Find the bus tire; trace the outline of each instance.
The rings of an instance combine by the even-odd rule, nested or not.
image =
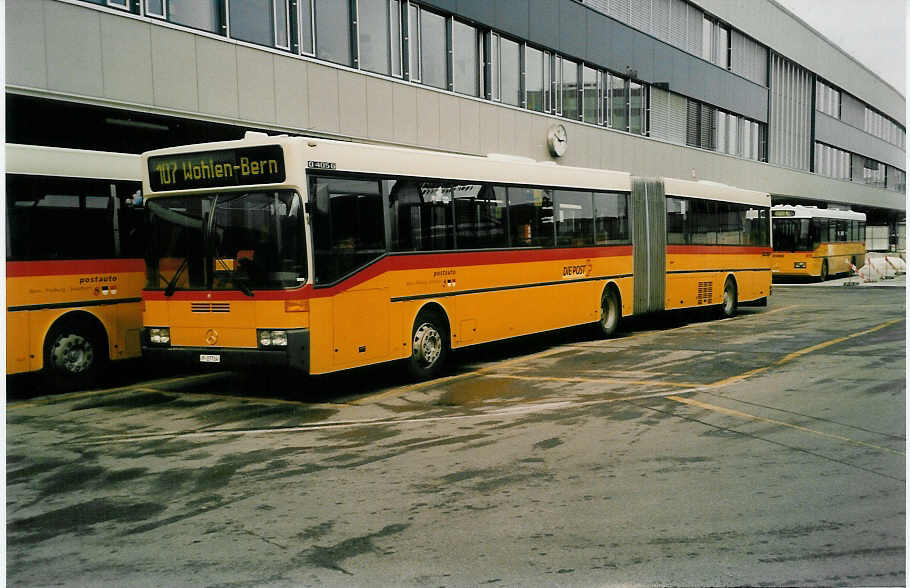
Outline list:
[[[735,315],[737,311],[738,304],[737,289],[735,281],[732,277],[728,277],[726,280],[723,293],[723,299],[719,309],[720,318],[729,318]]]
[[[605,338],[612,337],[617,331],[621,318],[621,309],[618,297],[614,289],[608,286],[602,294],[600,319],[598,322],[598,326],[601,336]]]
[[[824,259],[821,268],[820,272],[819,281],[823,282],[828,280],[829,274],[828,264],[827,259]]]
[[[412,331],[412,352],[408,362],[409,373],[416,380],[420,381],[432,379],[440,373],[446,361],[449,349],[449,338],[448,329],[445,321],[435,310],[422,310],[417,316]]]
[[[97,381],[103,366],[107,361],[107,354],[103,338],[88,321],[65,320],[58,323],[50,330],[44,344],[44,367],[48,382],[54,389],[63,391],[88,388]]]

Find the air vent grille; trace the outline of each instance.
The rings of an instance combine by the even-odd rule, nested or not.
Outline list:
[[[698,282],[697,305],[708,304],[712,303],[713,293],[713,283],[709,281]]]
[[[196,302],[191,302],[191,312],[196,313],[230,313],[230,303],[218,303]]]

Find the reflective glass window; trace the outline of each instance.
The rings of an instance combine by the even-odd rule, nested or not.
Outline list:
[[[389,6],[390,38],[391,62],[391,74],[397,77],[402,77],[402,47],[401,24],[401,8],[399,0],[390,0]]]
[[[552,247],[554,243],[553,208],[553,199],[551,190],[537,188],[522,188],[508,187],[509,221],[512,247]]]
[[[299,14],[298,26],[299,32],[300,53],[310,55],[314,54],[313,20],[313,0],[298,0]]]
[[[531,47],[525,47],[526,76],[526,86],[527,108],[535,111],[548,112],[549,76],[549,54]]]
[[[426,84],[443,89],[447,89],[446,48],[446,20],[443,16],[421,9],[420,14],[420,47],[421,81]]]
[[[575,120],[579,119],[580,115],[579,94],[579,83],[578,64],[562,57],[561,62],[561,80],[562,106],[562,115],[567,118]]]
[[[390,46],[389,0],[358,0],[358,14],[359,64],[361,69],[388,75],[391,67]]]
[[[593,196],[595,219],[595,245],[603,245],[625,243],[630,241],[629,230],[628,194],[622,193],[607,193],[595,192]]]
[[[443,181],[424,181],[407,179],[396,181],[389,191],[389,206],[392,249],[396,251],[426,251],[455,249],[455,235],[453,215],[453,200],[455,183]]]
[[[455,208],[456,238],[458,249],[500,248],[507,247],[507,206],[505,189],[494,190],[490,184],[459,184],[453,186],[453,193]]]
[[[408,37],[409,59],[409,76],[412,81],[421,81],[420,68],[420,29],[419,8],[413,4],[408,4]]]
[[[590,192],[563,190],[554,190],[557,247],[591,246],[594,241],[594,220],[592,195]]]
[[[642,85],[638,83],[630,81],[629,85],[630,97],[630,132],[637,134],[645,134],[645,103],[643,97],[644,89]]]
[[[500,38],[500,74],[501,102],[517,106],[521,105],[520,80],[520,45],[516,42],[506,38]]]
[[[316,56],[322,59],[348,66],[352,66],[350,5],[347,1],[329,0],[315,0]]]
[[[610,90],[611,96],[611,110],[612,114],[611,125],[614,129],[628,131],[629,127],[628,106],[626,80],[620,77],[611,75],[611,86]]]
[[[168,20],[177,24],[195,28],[218,34],[223,34],[221,27],[221,17],[219,3],[209,0],[168,0],[167,11]]]
[[[273,46],[275,30],[273,0],[230,0],[228,5],[230,24],[230,36],[236,39],[262,45]]]
[[[599,95],[599,88],[600,72],[592,68],[585,66],[583,69],[583,100],[582,104],[583,110],[583,120],[588,123],[597,124],[599,121],[599,106],[600,102]]]
[[[479,91],[478,74],[478,36],[475,28],[454,20],[452,24],[453,30],[452,36],[453,54],[453,78],[454,90],[460,93],[477,96]]]

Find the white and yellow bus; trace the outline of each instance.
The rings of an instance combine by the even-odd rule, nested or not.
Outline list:
[[[141,172],[139,155],[11,144],[6,144],[6,316],[7,374],[44,371],[56,386],[64,388],[83,387],[93,382],[106,361],[138,357],[140,352],[141,291],[146,278],[141,233],[144,211],[131,205],[141,190]]]
[[[791,205],[777,205],[772,208],[773,242],[772,267],[773,277],[810,277],[823,281],[833,275],[850,273],[853,269],[865,264],[865,213],[832,209],[821,209],[813,206]]]
[[[451,349],[586,323],[598,325],[603,335],[612,335],[622,317],[671,309],[714,306],[724,315],[734,315],[738,302],[766,300],[770,290],[770,195],[706,182],[636,178],[622,172],[567,167],[501,157],[480,157],[312,138],[249,134],[242,140],[159,150],[144,154],[144,192],[149,221],[148,282],[143,293],[143,351],[148,357],[231,366],[254,364],[288,365],[316,374],[404,358],[417,379],[435,376]]]

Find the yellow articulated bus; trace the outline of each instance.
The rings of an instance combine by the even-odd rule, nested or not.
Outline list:
[[[140,356],[141,292],[145,279],[142,238],[143,210],[132,205],[141,191],[141,164],[139,155],[6,144],[6,310],[7,374],[44,371],[57,387],[74,388],[90,384],[108,361]]]
[[[777,205],[772,208],[773,242],[772,267],[773,277],[810,277],[823,281],[836,274],[847,274],[865,263],[865,226],[866,214],[857,212],[796,205]]]
[[[770,196],[711,183],[634,177],[622,172],[567,167],[499,156],[480,157],[328,140],[249,133],[243,140],[159,150],[144,154],[144,192],[149,221],[148,282],[143,293],[143,351],[148,357],[226,366],[274,364],[318,374],[403,358],[416,378],[436,376],[451,349],[580,324],[594,323],[606,337],[614,333],[622,317],[663,310],[713,305],[729,317],[743,301],[764,302],[770,291]]]

